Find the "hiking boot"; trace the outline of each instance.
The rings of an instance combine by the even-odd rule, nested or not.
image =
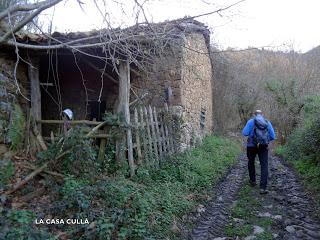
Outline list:
[[[255,187],[256,186],[256,182],[254,181],[249,180],[249,183],[251,187]]]
[[[260,194],[267,194],[269,191],[265,189],[260,189]]]

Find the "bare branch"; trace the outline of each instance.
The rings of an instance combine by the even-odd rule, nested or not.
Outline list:
[[[1,20],[8,16],[8,14],[12,15],[14,13],[20,11],[31,11],[36,9],[40,7],[46,2],[48,2],[48,0],[46,1],[44,1],[31,4],[27,4],[15,5],[11,6],[5,10],[0,13],[0,20]]]
[[[42,4],[33,12],[29,15],[25,16],[13,29],[5,34],[0,38],[0,43],[3,42],[4,42],[10,37],[12,33],[15,33],[21,29],[28,23],[30,22],[38,15],[43,11],[57,4],[63,0],[48,0],[43,2],[42,3]]]
[[[192,19],[205,16],[210,15],[217,13],[220,14],[221,12],[231,8],[247,0],[241,0],[239,1],[238,1],[226,7],[218,9],[217,10],[206,13],[201,14],[189,17],[183,18],[184,20],[191,19]]]

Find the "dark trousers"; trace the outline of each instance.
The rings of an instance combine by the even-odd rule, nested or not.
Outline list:
[[[256,182],[255,163],[255,158],[258,153],[258,155],[261,167],[260,187],[260,188],[265,189],[266,189],[267,185],[268,175],[268,146],[260,146],[258,147],[247,147],[248,166],[250,181],[252,182]]]

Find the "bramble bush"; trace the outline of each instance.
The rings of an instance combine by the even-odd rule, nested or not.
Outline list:
[[[38,156],[42,162],[49,161],[56,158],[64,152],[68,152],[63,157],[57,160],[50,163],[49,168],[56,171],[60,172],[64,174],[83,177],[85,176],[92,177],[97,175],[100,169],[100,164],[96,160],[97,154],[97,150],[94,144],[92,139],[84,138],[85,134],[84,130],[80,127],[74,127],[69,133],[68,137],[62,141],[58,141],[50,145],[49,146],[47,151],[41,152]]]
[[[0,160],[0,188],[3,188],[9,181],[13,175],[15,170],[14,167],[13,162],[10,160]]]
[[[85,178],[85,180],[78,177],[70,176],[66,179],[60,191],[60,198],[55,204],[60,207],[57,212],[70,216],[87,216],[90,222],[95,222],[95,227],[84,229],[72,235],[75,239],[170,239],[180,239],[179,232],[174,232],[172,228],[174,221],[182,221],[182,216],[191,211],[201,201],[207,198],[207,190],[235,163],[236,157],[240,151],[240,147],[235,143],[220,137],[210,136],[204,140],[202,145],[166,160],[158,170],[140,167],[135,177],[127,180],[124,175],[97,180]],[[74,226],[65,231],[74,232]]]
[[[320,108],[320,96],[315,96],[307,98],[304,108],[303,116],[304,116],[302,124],[294,130],[284,147],[280,150],[285,157],[290,161],[294,161],[298,160],[305,161],[309,161],[315,164],[320,164]]]
[[[8,131],[8,136],[10,140],[11,145],[10,148],[12,150],[17,150],[22,146],[24,138],[25,124],[25,120],[22,109],[21,108],[18,104],[15,104],[13,110],[11,114],[11,118]]]
[[[303,121],[301,125],[295,129],[288,139],[287,143],[283,146],[276,149],[276,152],[290,162],[301,175],[305,181],[307,185],[313,190],[318,193],[320,192],[320,123],[320,96],[313,96],[306,99],[303,115]]]
[[[208,196],[208,191],[226,172],[235,162],[240,150],[239,144],[218,136],[208,136],[201,145],[186,152],[174,156],[163,162],[158,170],[147,167],[139,167],[137,173],[133,178],[129,179],[123,174],[102,177],[102,172],[97,170],[100,166],[93,163],[91,151],[84,150],[84,155],[68,156],[58,161],[66,161],[63,172],[66,176],[62,185],[57,183],[50,188],[55,198],[50,204],[50,208],[44,210],[42,214],[60,219],[73,218],[87,218],[91,225],[73,225],[53,226],[48,227],[51,233],[61,230],[73,239],[168,239],[181,239],[181,232],[173,225],[187,220],[183,216],[192,211],[202,201],[206,200]],[[19,223],[16,229],[7,228],[9,232],[13,232],[18,239],[28,239],[28,229],[35,237],[48,235],[48,240],[52,236],[47,233],[47,228],[43,225],[37,227],[30,224],[30,217],[23,226]],[[77,149],[80,153],[82,148],[86,148],[84,140],[80,138],[76,139],[77,133],[74,137],[70,136],[74,144],[79,144],[79,146],[71,146],[69,142],[65,142],[65,148]],[[46,161],[57,154],[61,146],[53,146],[42,156],[42,160]],[[93,168],[97,169],[91,173],[87,170]],[[84,163],[86,155],[90,158]],[[31,218],[35,218],[34,213]]]
[[[8,210],[1,209],[0,210],[0,239],[12,240],[23,239],[43,240],[44,239],[53,240],[55,239],[51,234],[47,232],[47,229],[38,229],[34,227],[34,223],[35,217],[34,213],[32,211],[24,210],[16,210],[12,209]]]

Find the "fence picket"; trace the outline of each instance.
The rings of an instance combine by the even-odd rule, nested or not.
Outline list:
[[[161,141],[163,148],[163,150],[166,156],[168,154],[166,142],[166,137],[164,129],[164,121],[163,117],[160,117],[160,130],[161,134],[162,138],[161,136]]]
[[[175,151],[174,143],[173,134],[173,122],[169,122],[167,126],[167,130],[168,140],[169,146],[171,153],[174,153]],[[167,114],[171,114],[169,110],[169,108],[167,104],[165,102],[165,109]]]
[[[158,118],[156,109],[155,107],[153,108],[154,118],[156,134],[156,137],[157,141],[156,139],[157,144],[156,145],[158,146],[158,150],[160,158],[161,159],[163,159],[163,155],[162,146],[161,136],[159,126]]]
[[[165,140],[167,148],[168,153],[170,154],[172,153],[170,144],[170,140],[168,128],[167,124],[165,122],[164,126],[165,136]]]
[[[148,112],[146,107],[144,107],[145,122],[147,131],[148,140],[149,152],[148,156],[149,158],[149,163],[153,155],[152,142],[151,129],[150,131],[151,125],[151,123],[149,119],[150,119],[148,115]]]
[[[141,151],[140,134],[140,127],[141,127],[139,123],[138,117],[138,113],[136,107],[134,110],[134,120],[136,125],[135,134],[136,145],[137,155],[138,158],[137,163],[140,164],[142,163],[142,155]]]
[[[174,128],[172,121],[167,121],[166,115],[171,114],[171,113],[167,105],[164,109],[159,109],[150,106],[144,106],[133,109],[133,113],[132,117],[133,121],[133,126],[132,130],[134,134],[133,136],[134,140],[133,147],[135,149],[137,156],[137,165],[146,164],[150,166],[155,166],[159,165],[162,160],[167,156],[174,153],[175,151],[173,134]]]
[[[157,144],[157,140],[155,127],[155,123],[153,117],[152,109],[150,105],[149,104],[148,111],[150,119],[151,128],[152,138],[155,159],[157,164],[159,163],[159,154]]]
[[[146,129],[147,128],[147,123],[144,119],[143,109],[140,106],[139,110],[140,120],[140,125],[143,129],[144,130],[139,133],[141,133],[140,137],[141,136],[143,143],[142,157],[146,163],[148,154],[147,143],[147,139],[148,137]]]

